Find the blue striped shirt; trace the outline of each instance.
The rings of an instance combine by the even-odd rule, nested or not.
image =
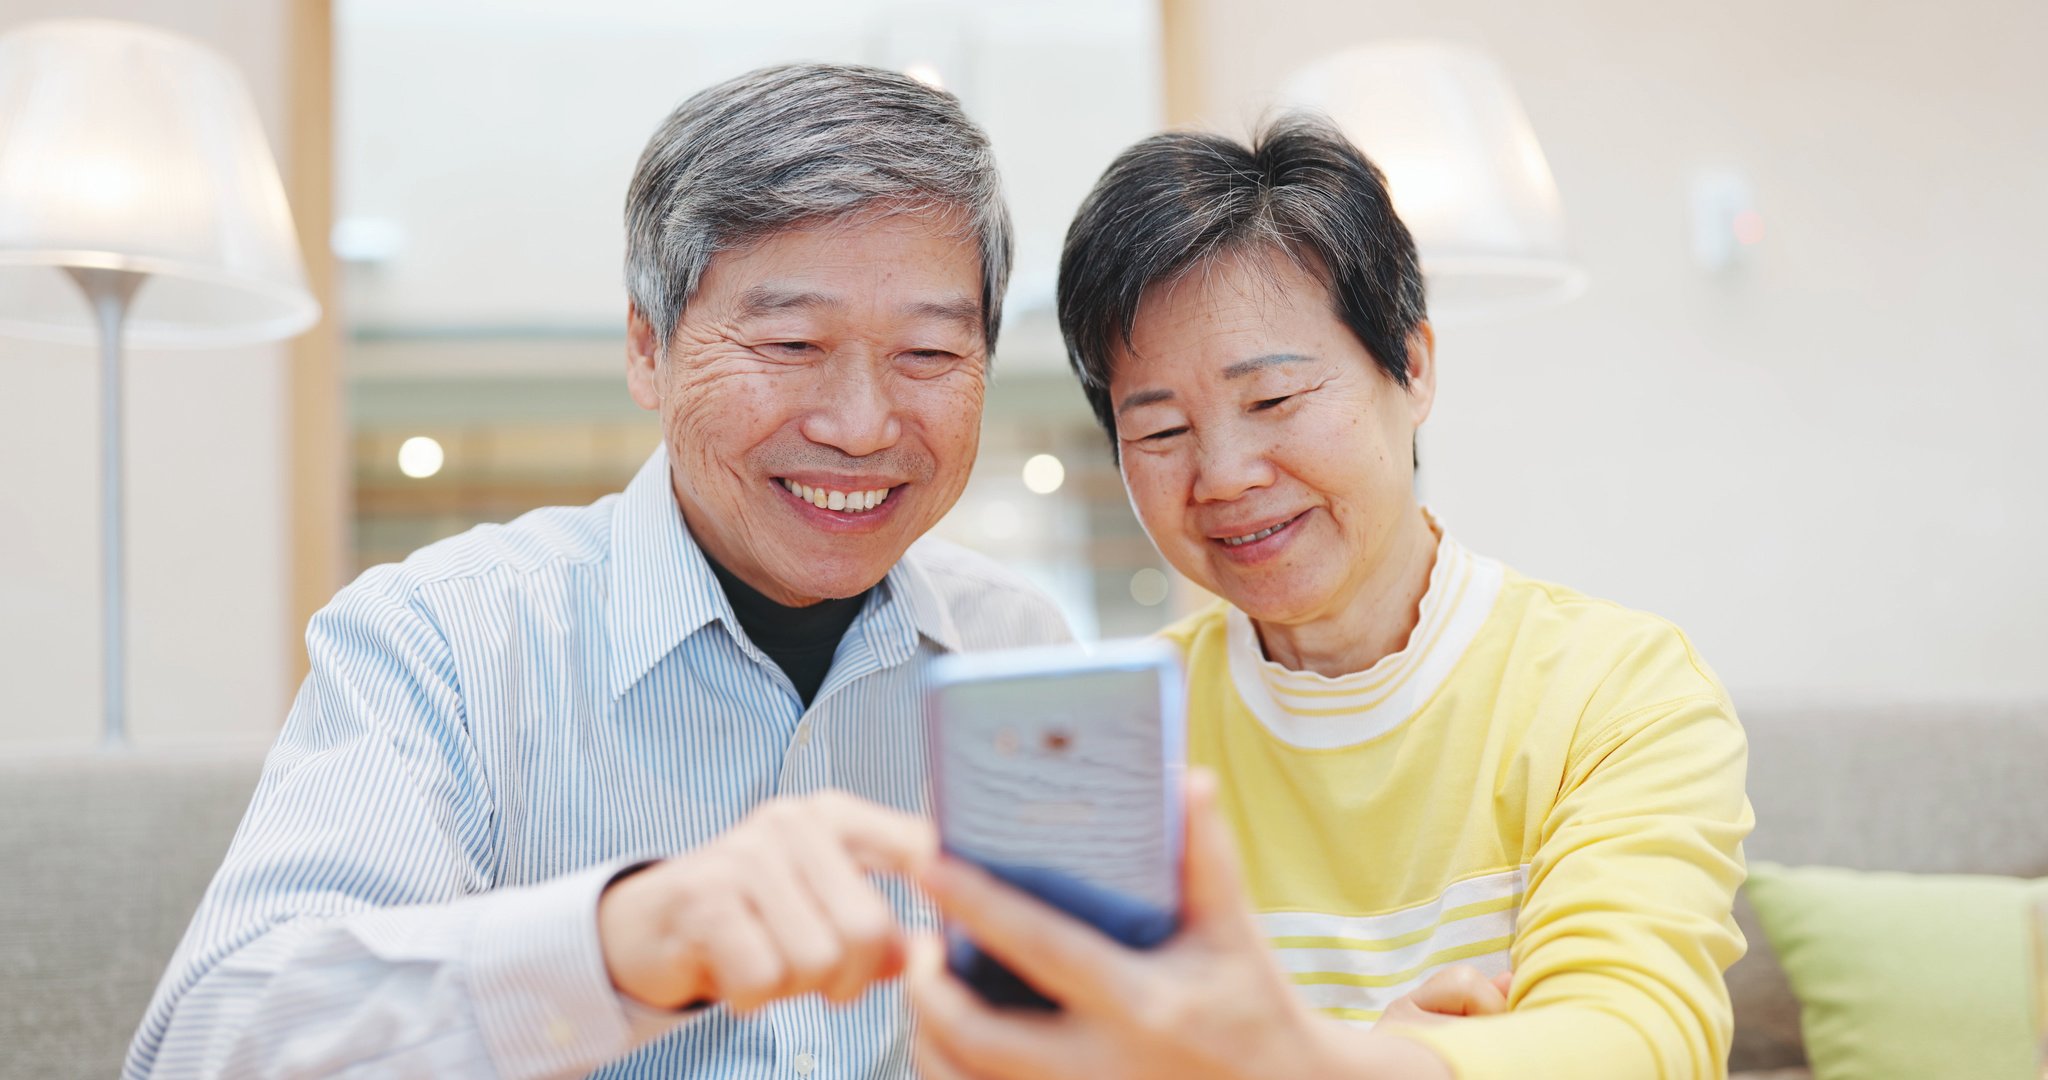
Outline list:
[[[624,491],[586,507],[537,510],[504,527],[487,525],[366,573],[314,618],[306,634],[312,669],[268,758],[251,806],[131,1045],[127,1078],[231,1075],[726,1077],[824,1079],[909,1075],[909,1017],[897,985],[880,985],[850,1007],[829,1010],[816,995],[778,1003],[743,1019],[715,1007],[681,1016],[637,1006],[612,988],[598,942],[594,912],[601,888],[624,866],[689,849],[726,831],[762,800],[832,787],[920,814],[928,803],[920,706],[926,661],[939,652],[1065,640],[1068,629],[1050,600],[989,560],[932,539],[919,541],[870,595],[808,710],[779,668],[747,640],[674,504],[666,453],[658,450]],[[899,881],[881,883],[906,926],[933,926],[930,907]]]

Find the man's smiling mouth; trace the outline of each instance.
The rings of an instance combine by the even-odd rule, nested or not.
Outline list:
[[[815,507],[850,514],[864,513],[882,505],[897,488],[891,487],[851,491],[844,491],[811,486],[785,478],[778,478],[777,482],[799,499],[809,502]]]

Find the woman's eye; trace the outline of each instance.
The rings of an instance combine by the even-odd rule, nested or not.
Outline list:
[[[905,354],[913,359],[921,361],[944,361],[953,359],[955,354],[942,350],[912,350]]]
[[[1261,411],[1273,408],[1285,402],[1294,395],[1290,394],[1258,401],[1253,404],[1252,411]]]
[[[783,353],[802,353],[815,348],[811,343],[796,341],[778,342],[770,344],[770,348]]]
[[[1185,433],[1188,429],[1184,426],[1164,430],[1140,437],[1138,441],[1145,442],[1163,441],[1169,438]]]

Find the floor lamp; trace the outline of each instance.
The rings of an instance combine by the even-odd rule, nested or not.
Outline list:
[[[124,346],[208,348],[283,339],[305,330],[318,320],[281,181],[248,90],[228,60],[193,40],[151,28],[107,19],[35,22],[0,37],[0,333],[82,344],[98,343],[101,367],[104,738],[117,746],[127,740],[122,464],[122,366]]]
[[[1431,321],[1439,327],[1496,319],[1565,302],[1582,292],[1588,280],[1570,248],[1557,188],[1533,129],[1509,81],[1489,56],[1475,49],[1442,41],[1398,40],[1359,45],[1315,60],[1293,74],[1280,94],[1283,104],[1326,114],[1384,172],[1394,206],[1415,238],[1425,277]],[[1424,483],[1417,473],[1417,497]]]
[[[1365,44],[1321,58],[1296,71],[1282,90],[1283,102],[1327,114],[1385,173],[1393,203],[1416,239],[1428,285],[1431,317],[1454,323],[1493,318],[1563,302],[1582,292],[1587,278],[1571,252],[1556,184],[1532,127],[1509,81],[1491,58],[1475,49],[1440,41],[1410,40]]]

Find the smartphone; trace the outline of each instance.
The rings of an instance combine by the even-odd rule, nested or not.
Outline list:
[[[1134,948],[1152,948],[1171,937],[1179,925],[1182,850],[1181,779],[1185,760],[1184,683],[1176,650],[1164,641],[1147,639],[1091,645],[1066,645],[947,655],[934,662],[925,702],[934,808],[943,849]],[[995,1005],[1052,1011],[1056,1005],[966,939],[956,928],[947,927],[947,963],[960,978]]]

